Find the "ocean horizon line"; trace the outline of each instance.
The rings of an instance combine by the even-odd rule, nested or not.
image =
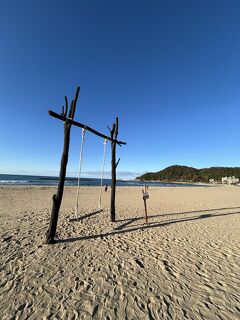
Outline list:
[[[25,185],[32,186],[57,186],[60,177],[54,176],[30,175],[21,175],[13,174],[15,175],[7,174],[0,174],[0,185],[3,186]],[[147,181],[133,180],[121,179],[117,178],[117,186],[143,186],[147,184],[148,186],[169,187],[177,186],[178,187],[192,186],[195,187],[196,185],[188,183],[183,184],[162,182],[158,181],[151,181],[145,182]],[[79,182],[80,186],[101,186],[101,179],[99,178],[81,177]],[[78,186],[78,177],[65,177],[65,186]],[[111,179],[107,178],[103,178],[102,184],[111,186]]]

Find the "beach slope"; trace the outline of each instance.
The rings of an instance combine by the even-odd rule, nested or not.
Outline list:
[[[1,247],[0,312],[0,319],[177,319],[224,319],[228,320],[240,319],[240,188],[231,186],[214,186],[210,187],[171,187],[167,188],[153,187],[149,189],[150,197],[147,201],[150,225],[145,225],[141,187],[118,187],[117,192],[117,223],[111,223],[109,210],[110,192],[103,193],[103,212],[97,212],[99,192],[97,187],[80,187],[80,199],[81,219],[74,221],[75,187],[66,187],[64,195],[57,233],[58,242],[54,245],[43,245],[51,211],[52,195],[56,189],[52,187],[0,187],[0,243]]]

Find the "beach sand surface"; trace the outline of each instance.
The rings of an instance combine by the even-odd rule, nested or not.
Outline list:
[[[149,218],[149,225],[145,224],[141,187],[118,187],[116,201],[117,223],[111,223],[109,210],[110,190],[103,192],[103,212],[98,212],[99,187],[80,187],[80,218],[76,222],[74,212],[76,193],[76,187],[66,187],[64,194],[57,231],[57,243],[53,245],[43,245],[50,216],[54,187],[0,187],[0,238],[1,254],[0,268],[1,272],[0,285],[0,319],[104,319],[108,320],[121,319],[214,319],[231,320],[240,319],[240,188],[231,186],[191,187],[150,187],[149,191],[150,197],[147,201]]]

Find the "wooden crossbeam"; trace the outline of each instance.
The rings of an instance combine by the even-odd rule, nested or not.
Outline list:
[[[78,127],[83,128],[102,138],[107,139],[112,142],[116,142],[119,145],[126,145],[126,142],[118,141],[118,140],[111,137],[105,135],[88,126],[81,123],[73,120],[55,112],[49,109],[48,114],[51,116],[60,120],[64,121],[64,122],[68,120],[71,124]]]

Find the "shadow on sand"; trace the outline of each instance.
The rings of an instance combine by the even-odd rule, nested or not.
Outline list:
[[[217,208],[211,209],[199,210],[183,212],[171,213],[167,214],[149,215],[148,217],[149,219],[154,218],[161,217],[172,216],[188,214],[200,213],[207,212],[219,211],[223,210],[240,209],[240,207],[230,207],[226,208]],[[145,219],[142,217],[135,217],[133,218],[118,220],[115,222],[126,222],[121,225],[115,228],[115,230],[120,230],[126,227],[130,224],[136,221]],[[212,215],[211,213],[210,217]],[[214,216],[216,216],[215,214]]]
[[[119,220],[116,222],[127,221],[127,222],[115,228],[113,231],[94,235],[90,235],[70,238],[68,239],[61,239],[57,240],[57,243],[68,243],[83,240],[102,238],[121,234],[126,233],[134,232],[134,231],[150,229],[154,228],[167,226],[172,224],[190,221],[193,221],[201,219],[215,218],[217,217],[233,215],[240,214],[240,212],[229,212],[231,213],[226,213],[214,214],[210,213],[189,217],[179,218],[167,220],[160,222],[151,222],[147,225],[143,224],[135,225],[135,226],[124,229],[125,227],[134,222],[140,220],[144,221],[146,219],[143,217],[136,217],[131,219]],[[232,207],[230,208],[222,208],[207,210],[202,210],[178,213],[174,213],[162,215],[152,215],[148,218],[154,218],[166,216],[185,214],[200,212],[205,212],[225,210],[234,209],[239,209],[240,207]],[[81,217],[81,219],[91,216],[99,212],[99,211],[92,213],[85,216]]]
[[[83,216],[78,216],[80,217],[76,218],[69,219],[70,222],[74,222],[81,221],[85,219],[93,216],[97,214],[98,213],[102,212],[104,210],[97,210],[99,211],[95,211],[87,214]]]

